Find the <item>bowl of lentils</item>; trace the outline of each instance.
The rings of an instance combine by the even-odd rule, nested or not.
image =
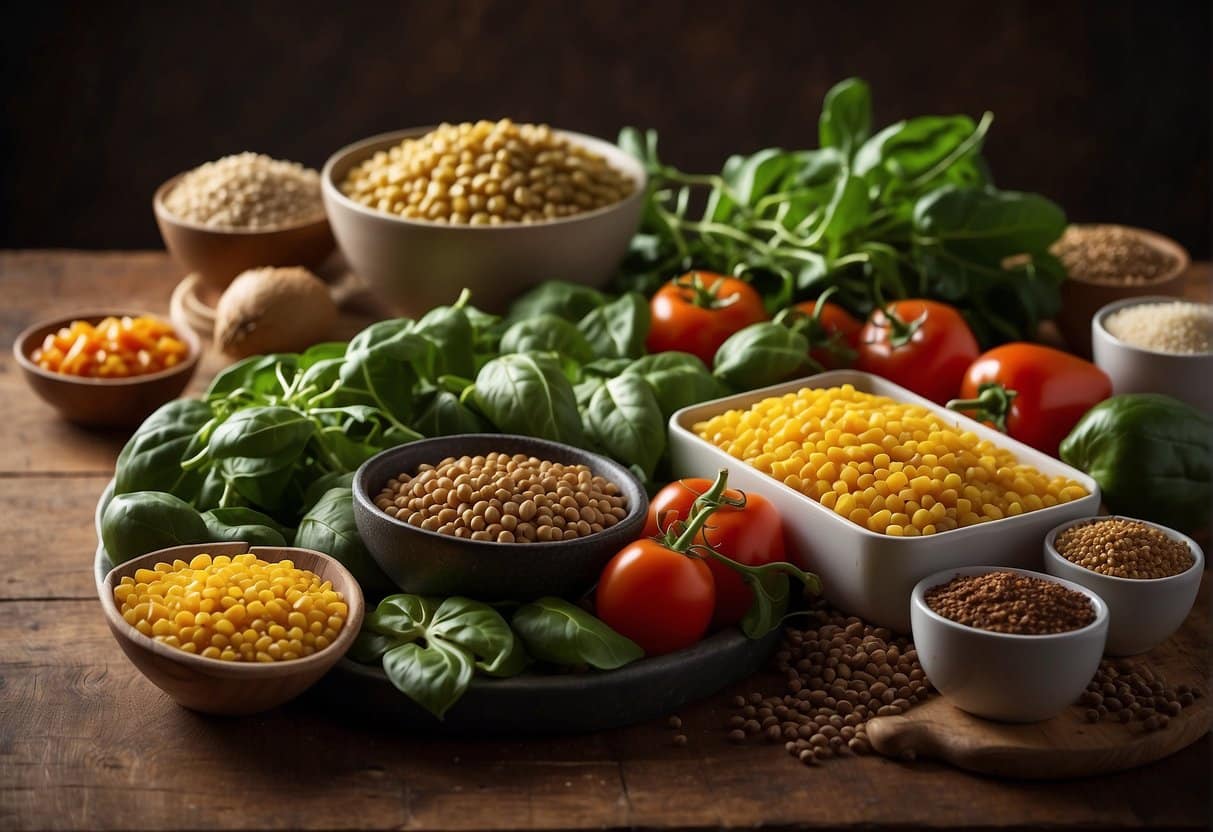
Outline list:
[[[1121,516],[1083,518],[1063,524],[1049,533],[1044,544],[1046,572],[1091,589],[1107,603],[1110,616],[1106,652],[1120,657],[1146,652],[1164,641],[1180,628],[1193,607],[1203,574],[1204,556],[1200,546],[1189,537],[1161,525]]]
[[[1000,721],[1023,723],[1050,719],[1078,700],[1098,668],[1104,649],[1109,617],[1107,604],[1093,591],[1077,583],[1028,570],[986,566],[947,570],[927,577],[916,585],[911,597],[912,634],[922,668],[935,687],[957,707],[976,716]]]
[[[591,587],[609,558],[641,534],[649,504],[644,489],[628,470],[609,459],[565,444],[523,436],[491,434],[466,434],[421,440],[385,451],[365,462],[356,472],[353,484],[355,518],[361,538],[380,567],[403,591],[420,594],[463,595],[483,600],[530,600],[547,595],[576,595]]]
[[[646,177],[639,162],[609,142],[577,133],[503,119],[415,128],[379,135],[347,146],[330,157],[321,174],[323,197],[338,243],[355,272],[404,314],[418,315],[432,307],[453,301],[463,287],[470,288],[479,307],[497,311],[527,287],[550,278],[600,286],[614,274],[639,223]]]

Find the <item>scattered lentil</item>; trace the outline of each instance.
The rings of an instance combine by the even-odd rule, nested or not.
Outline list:
[[[1213,352],[1213,304],[1182,301],[1143,303],[1123,307],[1110,315],[1103,322],[1104,328],[1114,337],[1129,344],[1146,349],[1175,354],[1205,354]]]
[[[449,457],[434,465],[421,465],[415,474],[402,474],[390,480],[375,499],[376,506],[391,516],[427,530],[473,540],[506,543],[525,543],[570,540],[596,533],[616,524],[627,515],[627,501],[616,484],[596,475],[585,465],[566,465],[525,455],[493,452],[486,455]]]
[[[1079,484],[1059,476],[1049,477],[1032,467],[1019,463],[1013,453],[956,426],[929,409],[862,392],[849,385],[831,388],[809,388],[759,401],[746,410],[729,410],[694,426],[696,434],[733,456],[788,485],[858,525],[886,535],[913,536],[933,534],[1036,510],[1083,497],[1089,492]]]
[[[1097,573],[1116,577],[1136,579],[1156,579],[1181,574],[1192,566],[1194,558],[1186,543],[1172,538],[1157,528],[1139,521],[1119,518],[1108,518],[1070,527],[1056,537],[1054,545],[1058,553],[1071,562]]]
[[[265,155],[245,152],[204,164],[186,173],[164,198],[164,205],[172,215],[181,219],[215,228],[257,230],[276,228],[321,218],[324,213],[318,172],[293,162],[277,160]]]
[[[1052,253],[1060,259],[1070,277],[1090,282],[1112,284],[1135,285],[1147,284],[1169,275],[1176,265],[1174,256],[1152,244],[1139,233],[1120,225],[1070,225],[1052,248]]]
[[[994,632],[1029,635],[1042,635],[1066,632],[1085,627],[1095,619],[1095,610],[1087,596],[1053,581],[1006,571],[998,571],[979,575],[957,576],[946,583],[930,588],[925,594],[925,602],[936,614],[965,625]]]
[[[1155,671],[1145,664],[1122,660],[1102,660],[1093,678],[1076,704],[1083,709],[1084,719],[1093,723],[1111,719],[1126,725],[1139,721],[1143,730],[1152,731],[1167,727],[1171,718],[1179,716],[1183,708],[1191,706],[1202,694],[1184,684],[1172,689]]]
[[[631,178],[612,168],[602,156],[560,136],[545,125],[517,124],[508,119],[444,125],[420,137],[407,139],[352,168],[341,187],[344,194],[367,207],[413,220],[474,225],[539,222],[562,218],[619,202],[636,188]]]

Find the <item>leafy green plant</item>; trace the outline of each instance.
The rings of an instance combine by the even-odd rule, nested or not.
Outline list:
[[[358,533],[354,517],[351,487],[343,486],[327,490],[301,519],[292,545],[326,553],[338,560],[352,573],[366,595],[371,598],[378,598],[392,591],[394,586],[365,548]]]
[[[169,493],[152,491],[141,491],[114,495],[102,514],[101,529],[102,542],[113,564],[119,564],[152,551],[175,546],[208,542],[210,538],[210,531],[200,515],[190,504]]]
[[[230,508],[218,508],[205,512],[201,516],[213,541],[243,541],[252,546],[287,546],[294,535],[293,530],[283,526],[265,514],[245,507],[232,507]]]
[[[511,619],[512,628],[522,640],[529,654],[537,660],[565,667],[589,666],[601,670],[613,670],[642,658],[645,653],[636,643],[616,632],[599,619],[575,604],[557,597],[543,597],[516,610]]]

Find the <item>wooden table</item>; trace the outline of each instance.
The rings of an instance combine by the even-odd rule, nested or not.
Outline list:
[[[6,348],[0,360],[0,765],[0,829],[143,829],[376,828],[485,829],[624,827],[854,827],[884,824],[910,827],[1047,826],[1208,828],[1210,819],[1210,737],[1163,761],[1125,774],[1058,783],[1001,781],[975,777],[933,763],[850,757],[811,770],[765,742],[733,747],[725,741],[724,696],[682,710],[689,745],[676,748],[663,721],[584,737],[532,740],[450,740],[355,724],[305,698],[276,712],[245,719],[209,719],[181,709],[139,676],[121,653],[103,623],[90,574],[95,542],[91,514],[125,437],[81,430],[61,421],[27,390]],[[26,323],[57,314],[116,305],[164,312],[179,273],[163,253],[0,252],[0,338],[6,346]]]

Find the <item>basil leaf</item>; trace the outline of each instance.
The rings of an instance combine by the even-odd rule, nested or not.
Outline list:
[[[486,432],[487,427],[480,417],[460,401],[460,397],[446,390],[439,390],[429,396],[412,425],[424,436],[431,437]]]
[[[867,223],[870,211],[867,185],[861,178],[847,173],[837,180],[836,185],[826,209],[821,232],[826,240],[837,245],[850,233]]]
[[[596,358],[637,358],[644,354],[645,342],[650,326],[650,316],[648,303],[643,296],[635,292],[627,292],[617,299],[590,312],[578,322],[577,327],[588,342]]]
[[[386,675],[396,688],[441,720],[445,714],[464,694],[472,678],[474,665],[470,656],[460,648],[436,640],[423,647],[416,643],[408,643],[394,647],[383,655],[383,665]]]
[[[835,85],[826,94],[819,122],[819,143],[822,148],[837,148],[849,159],[869,137],[871,128],[871,96],[869,86],[859,78],[849,78]]]
[[[254,407],[236,412],[216,428],[211,437],[209,445],[211,455],[217,459],[240,457],[270,458],[293,453],[297,457],[315,429],[314,423],[303,414],[290,408],[280,407]]]
[[[544,314],[552,314],[565,320],[574,322],[606,303],[607,297],[597,290],[587,286],[561,281],[547,281],[530,290],[514,301],[509,310],[507,321],[512,323],[537,317]]]
[[[474,657],[476,668],[490,676],[505,677],[517,675],[526,666],[527,656],[505,619],[491,606],[462,597],[452,597],[444,600],[434,613],[426,634],[428,639],[445,641],[464,649]]]
[[[321,342],[310,347],[298,357],[297,366],[298,371],[305,371],[320,362],[343,358],[347,348],[346,342]]]
[[[625,374],[605,381],[593,393],[584,411],[584,420],[587,437],[610,456],[627,464],[634,464],[645,472],[646,478],[651,475],[666,447],[666,430],[661,408],[651,387],[641,376]]]
[[[386,597],[379,603],[374,612],[367,616],[366,625],[372,631],[401,641],[411,641],[424,637],[433,618],[438,605],[434,600],[411,594],[398,594]]]
[[[913,215],[914,232],[919,245],[938,245],[963,258],[999,268],[1003,260],[1018,254],[1045,252],[1066,228],[1065,213],[1054,203],[1040,195],[1010,191],[995,191],[947,186],[928,194],[916,202]]]
[[[465,377],[473,376],[476,371],[474,352],[474,333],[472,325],[463,308],[458,306],[445,306],[432,309],[413,326],[412,333],[424,337],[436,347],[430,354],[433,360],[428,372],[422,374],[431,379],[447,373]]]
[[[354,576],[368,599],[382,597],[396,588],[365,548],[358,533],[353,513],[352,490],[348,487],[337,487],[325,492],[301,520],[294,541],[294,546],[319,551],[338,559]]]
[[[557,358],[549,354],[506,354],[487,363],[478,374],[473,393],[476,404],[491,422],[502,432],[529,435],[579,445],[584,439],[581,422],[572,388]]]
[[[684,352],[670,351],[646,356],[631,363],[622,372],[628,375],[637,375],[646,381],[656,396],[663,419],[668,419],[670,415],[681,408],[725,395],[727,391],[698,357]]]
[[[644,652],[636,643],[618,633],[582,608],[557,597],[546,597],[520,607],[512,617],[511,624],[531,655],[542,661],[568,667],[589,666],[602,670],[616,669],[644,657]]]
[[[346,657],[361,664],[377,664],[387,651],[398,644],[396,639],[364,629],[362,629],[347,652]]]
[[[325,493],[334,488],[351,488],[355,472],[351,471],[346,473],[330,472],[310,482],[304,492],[302,508],[305,513],[313,507]]]
[[[245,541],[251,546],[287,546],[289,538],[293,537],[293,531],[283,526],[272,518],[258,511],[245,507],[214,508],[201,515],[213,541]]]
[[[794,155],[777,148],[768,148],[759,151],[748,157],[735,157],[741,160],[730,165],[726,163],[723,178],[733,192],[744,204],[752,206],[760,198],[775,190],[792,168],[795,161]]]
[[[271,510],[283,509],[283,498],[291,482],[301,450],[289,450],[279,455],[268,457],[231,457],[218,460],[217,467],[226,485],[255,505]]]
[[[583,334],[573,323],[550,313],[545,313],[529,319],[519,321],[511,326],[502,337],[500,347],[501,353],[556,352],[582,363],[590,361],[593,356],[593,350]]]
[[[214,402],[224,399],[230,394],[242,389],[253,395],[255,399],[261,400],[270,395],[282,395],[284,391],[278,374],[289,380],[297,373],[299,356],[292,353],[281,353],[252,356],[242,360],[220,371],[212,381],[205,394],[207,401]]]
[[[741,329],[728,338],[717,351],[714,361],[714,375],[735,389],[748,390],[775,384],[811,369],[808,343],[804,336],[772,322],[760,322]]]
[[[203,520],[192,506],[171,494],[151,491],[141,491],[114,496],[103,511],[101,525],[101,540],[113,564],[118,564],[153,551],[174,546],[208,542],[210,535]]]
[[[118,457],[115,474],[115,494],[139,491],[160,491],[190,498],[198,491],[201,475],[183,470],[181,465],[196,433],[212,418],[211,408],[206,402],[196,399],[180,399],[165,404],[150,415],[139,427],[124,446]]]

